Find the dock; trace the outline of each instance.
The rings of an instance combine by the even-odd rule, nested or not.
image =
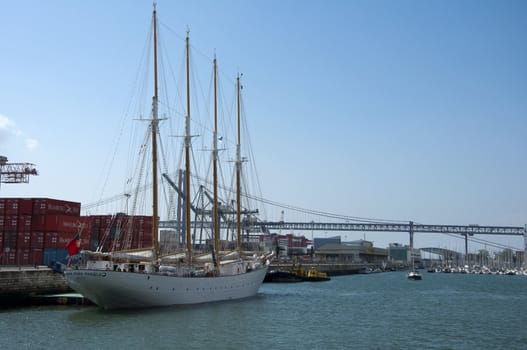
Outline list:
[[[45,295],[55,295],[73,292],[66,282],[63,275],[46,266],[40,266],[0,266],[0,304],[5,305],[16,303],[25,303]]]

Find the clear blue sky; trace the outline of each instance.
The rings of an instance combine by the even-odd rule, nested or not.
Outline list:
[[[192,44],[208,56],[216,49],[224,73],[234,77],[239,70],[244,73],[244,100],[263,196],[277,202],[339,214],[440,224],[471,224],[523,226],[527,221],[527,47],[527,2],[521,1],[178,1],[159,0],[159,18],[182,38],[190,27]],[[28,185],[1,185],[0,196],[42,196],[90,203],[115,132],[137,70],[151,16],[151,1],[22,1],[0,0],[0,153],[12,162],[35,162],[41,174]],[[392,241],[407,242],[407,236],[366,235],[380,247]],[[434,236],[420,242],[416,236],[416,245],[437,245],[440,239]],[[515,238],[501,239],[520,248],[522,241]],[[348,239],[359,238],[355,232],[347,235]],[[107,189],[108,197],[120,192]],[[285,219],[295,219],[286,212]]]

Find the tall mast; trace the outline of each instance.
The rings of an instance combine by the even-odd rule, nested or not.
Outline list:
[[[241,249],[241,174],[241,146],[240,117],[240,77],[238,73],[237,82],[237,135],[236,158],[236,197],[236,202],[237,208],[236,212],[237,218],[236,217],[237,229],[237,250],[240,251]]]
[[[218,203],[218,191],[217,168],[218,153],[217,138],[217,64],[216,57],[214,57],[213,64],[214,86],[214,120],[213,143],[213,228],[214,246],[214,250],[216,254],[219,252],[219,226]]]
[[[186,43],[186,78],[187,100],[187,112],[185,124],[185,184],[186,206],[185,229],[186,227],[186,243],[188,262],[190,267],[192,264],[192,253],[191,230],[191,209],[190,202],[191,198],[190,191],[190,145],[191,141],[190,128],[190,73],[189,69],[190,65],[189,60],[189,34],[187,30]]]
[[[158,117],[158,89],[157,66],[157,33],[156,10],[156,5],[154,2],[153,9],[153,20],[154,62],[154,93],[152,105],[152,119],[151,123],[152,141],[152,159],[153,193],[153,215],[152,213],[153,221],[152,230],[153,250],[153,262],[157,260],[159,252],[158,231],[158,190],[157,167],[157,139]]]

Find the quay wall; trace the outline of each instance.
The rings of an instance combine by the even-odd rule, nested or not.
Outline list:
[[[62,274],[56,272],[49,268],[44,266],[30,267],[16,267],[0,266],[0,303],[7,300],[28,298],[34,295],[60,293],[68,293],[72,291],[67,284]]]

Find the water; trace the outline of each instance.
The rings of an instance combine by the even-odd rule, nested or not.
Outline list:
[[[375,349],[527,349],[527,276],[513,276],[444,274],[430,274],[423,272],[423,281],[408,281],[402,271],[378,274],[333,277],[330,282],[290,284],[263,284],[257,297],[245,300],[193,306],[182,306],[158,309],[118,311],[103,311],[95,307],[79,306],[54,306],[17,308],[0,310],[0,349],[109,349],[113,348],[142,349]]]

